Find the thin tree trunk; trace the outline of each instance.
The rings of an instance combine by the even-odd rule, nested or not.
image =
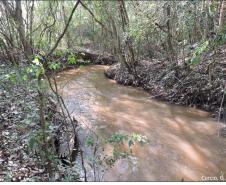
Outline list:
[[[226,20],[226,0],[223,0],[221,6],[220,10],[219,25],[219,31],[221,31],[225,29],[224,26],[225,28]]]
[[[66,34],[66,43],[68,48],[71,48],[71,43],[70,45],[71,38],[70,40],[70,35],[69,31],[66,31],[65,36]],[[65,8],[63,4],[62,5],[62,10],[65,27],[67,24],[67,17],[65,12]]]
[[[17,23],[19,35],[24,49],[25,54],[27,58],[31,55],[32,55],[32,50],[30,45],[25,35],[25,28],[24,26],[22,14],[21,1],[17,0],[19,1],[16,1],[16,2],[15,19]]]
[[[203,40],[207,39],[209,34],[209,1],[204,1],[203,3],[205,14],[206,12],[205,19],[205,27],[203,35]]]
[[[29,11],[31,11],[30,14],[30,22],[29,20],[30,24],[29,31],[29,35],[30,45],[32,46],[33,45],[32,34],[33,25],[34,11],[34,0],[32,0],[31,10]]]
[[[170,57],[171,64],[173,61],[174,63],[174,50],[172,42],[172,38],[171,27],[171,8],[170,4],[168,4],[166,8],[167,20],[167,24],[166,22],[167,28],[167,34],[168,32],[167,36],[168,50]],[[170,3],[171,2],[166,2],[169,3]]]

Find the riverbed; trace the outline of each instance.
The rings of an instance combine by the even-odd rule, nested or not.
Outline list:
[[[197,109],[174,105],[159,101],[153,99],[150,94],[141,89],[120,85],[105,77],[104,72],[108,66],[103,66],[93,65],[65,71],[60,73],[57,78],[57,82],[60,88],[60,92],[70,112],[78,121],[82,125],[84,129],[88,128],[96,132],[100,137],[107,138],[116,133],[128,134],[133,133],[137,133],[146,136],[149,142],[143,146],[137,144],[132,147],[132,155],[126,159],[119,159],[112,168],[110,168],[100,180],[105,181],[200,181],[210,177],[215,177],[220,178],[226,170],[226,141],[223,137],[218,137],[218,125],[223,125],[210,117],[208,113]],[[111,150],[107,146],[103,153],[109,153]]]

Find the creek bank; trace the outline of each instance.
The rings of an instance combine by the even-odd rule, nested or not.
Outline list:
[[[51,172],[48,172],[44,164],[46,162],[42,158],[44,154],[43,148],[45,148],[41,138],[42,128],[40,125],[40,102],[39,95],[37,91],[37,80],[32,78],[29,80],[22,79],[22,69],[27,66],[19,66],[22,68],[11,67],[4,65],[0,71],[0,123],[0,139],[1,143],[0,148],[0,181],[63,181],[70,172],[70,166],[65,166],[57,160],[58,156],[61,158],[60,152],[58,150],[59,145],[58,141],[62,142],[62,138],[67,134],[67,130],[65,127],[65,120],[57,109],[57,103],[56,99],[52,94],[45,90],[43,91],[44,107],[44,112],[46,124],[46,133],[48,133],[46,140],[48,157],[53,158],[50,164],[51,168]],[[78,180],[78,176],[75,172],[76,178],[73,180]]]
[[[105,52],[105,53],[102,52],[89,49],[81,48],[75,48],[77,49],[69,50],[71,51],[60,49],[62,50],[56,50],[56,52],[48,59],[51,61],[58,61],[60,64],[60,68],[56,69],[57,70],[52,70],[48,68],[48,64],[43,63],[46,70],[47,70],[47,74],[57,73],[62,71],[70,69],[77,68],[80,66],[93,65],[111,65],[117,62],[117,61],[114,56],[110,54]],[[72,56],[74,56],[76,60],[75,63],[71,64],[69,61],[69,57]]]
[[[79,177],[78,170],[73,170],[71,166],[65,165],[71,158],[73,162],[78,154],[79,143],[78,138],[74,136],[73,131],[71,126],[65,126],[67,121],[58,110],[58,104],[55,96],[47,91],[44,92],[45,110],[45,118],[49,125],[47,130],[48,134],[48,146],[53,155],[57,156],[61,159],[63,164],[58,165],[54,172],[56,176],[51,179],[49,174],[42,165],[43,161],[32,151],[39,141],[35,137],[35,133],[37,133],[41,130],[39,116],[39,97],[37,91],[37,87],[33,87],[37,84],[31,75],[29,81],[30,82],[22,79],[23,74],[19,72],[16,74],[18,70],[22,72],[28,65],[26,60],[22,60],[19,68],[7,66],[7,63],[2,65],[0,80],[1,84],[0,89],[0,119],[1,123],[0,128],[1,133],[0,138],[1,142],[0,151],[0,181],[55,181],[64,181],[64,178],[73,177],[72,181],[82,180]],[[70,52],[61,51],[60,55],[51,55],[48,61],[56,61],[60,62],[60,68],[56,70],[52,70],[48,68],[48,64],[44,62],[43,64],[46,73],[49,77],[61,71],[81,66],[96,64],[108,65],[116,62],[112,56],[108,54],[103,55],[96,51],[92,51],[83,49],[77,49],[76,51]],[[75,64],[68,63],[68,59],[69,55],[74,55],[77,59]],[[12,76],[11,80],[4,77],[9,74]],[[30,141],[33,136],[33,146],[29,146]],[[68,147],[67,143],[68,137],[70,141],[69,144],[70,150]],[[77,124],[77,121],[73,119],[73,122]],[[80,153],[78,158],[81,158]]]
[[[168,61],[159,61],[155,60],[147,61],[140,61],[136,67],[137,74],[139,77],[139,79],[134,77],[134,75],[129,74],[128,69],[119,63],[112,66],[105,72],[106,77],[113,79],[119,84],[137,87],[141,87],[150,93],[153,97],[161,100],[170,102],[175,104],[189,106],[198,108],[206,111],[211,112],[213,117],[217,117],[221,103],[223,95],[224,89],[224,78],[223,69],[225,61],[226,51],[220,51],[218,55],[218,59],[214,66],[211,68],[212,72],[212,78],[210,82],[209,77],[208,69],[211,64],[212,59],[211,55],[207,55],[198,65],[191,65],[189,70],[187,66],[170,67]],[[225,110],[221,111],[221,118],[225,118],[224,114]],[[226,99],[224,99],[223,104],[225,106]]]

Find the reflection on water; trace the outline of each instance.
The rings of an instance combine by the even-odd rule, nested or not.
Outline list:
[[[149,94],[141,90],[116,84],[115,82],[106,78],[103,73],[105,66],[89,66],[78,69],[66,71],[59,74],[58,83],[61,87],[61,93],[70,111],[80,123],[85,123],[84,128],[87,126],[95,130],[98,134],[107,138],[116,132],[129,133],[135,132],[147,136],[150,142],[143,147],[138,145],[134,145],[132,160],[125,159],[117,161],[115,165],[104,177],[104,181],[179,181],[182,179],[200,181],[202,176],[219,176],[220,171],[226,172],[226,143],[225,139],[217,137],[217,125],[218,123],[208,117],[208,113],[195,109],[171,105],[151,99]]]

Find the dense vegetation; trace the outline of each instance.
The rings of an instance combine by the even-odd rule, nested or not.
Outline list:
[[[105,73],[107,77],[114,79],[120,84],[142,87],[157,98],[179,104],[197,107],[211,112],[219,119],[226,119],[224,115],[226,101],[224,97],[225,86],[226,28],[226,1],[195,0],[179,1],[126,1],[122,0],[112,1],[85,1],[81,0],[73,1],[0,1],[0,58],[1,62],[0,77],[0,128],[1,132],[0,139],[0,181],[63,180],[67,181],[80,180],[86,180],[86,170],[83,165],[76,169],[72,168],[72,164],[78,150],[82,154],[79,148],[79,142],[77,136],[77,124],[76,118],[71,118],[63,100],[58,93],[55,77],[58,71],[71,67],[77,67],[81,65],[96,64],[113,64]],[[58,157],[59,136],[65,137],[63,130],[74,138],[72,150],[68,149],[73,154],[62,162]],[[112,138],[126,139],[132,142],[131,136],[116,136]],[[84,177],[80,176],[79,170],[83,172]],[[89,139],[89,144],[93,146],[93,141]],[[72,125],[69,129],[66,125]],[[60,106],[60,111],[56,108]]]

